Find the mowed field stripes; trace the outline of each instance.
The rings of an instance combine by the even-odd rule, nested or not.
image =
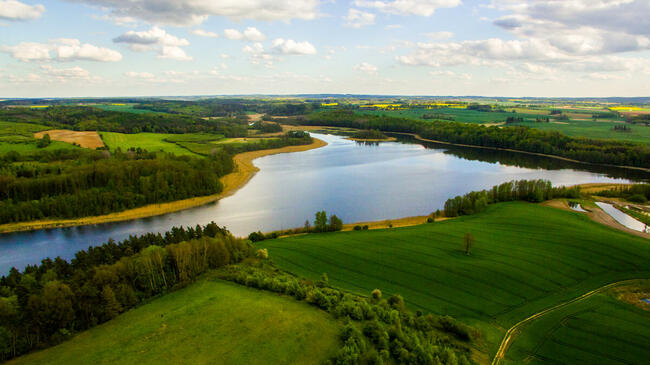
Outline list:
[[[376,287],[386,294],[401,293],[411,308],[452,316],[492,333],[489,345],[492,351],[498,337],[516,322],[555,304],[563,302],[611,282],[632,278],[650,277],[650,242],[593,222],[581,214],[523,202],[496,204],[483,213],[430,224],[403,228],[304,235],[260,242],[259,246],[268,248],[272,261],[284,270],[315,280],[323,273],[327,273],[331,284],[353,292],[366,295]],[[476,243],[468,257],[462,250],[463,237],[468,231],[475,237]]]

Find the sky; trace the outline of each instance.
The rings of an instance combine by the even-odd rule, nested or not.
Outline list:
[[[650,0],[217,0],[0,0],[0,97],[71,97],[334,93],[405,95],[456,95],[558,97],[650,96]]]

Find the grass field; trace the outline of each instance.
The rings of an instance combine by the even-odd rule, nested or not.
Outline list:
[[[611,282],[638,277],[650,277],[650,246],[647,241],[593,222],[581,214],[523,202],[513,202],[490,206],[484,213],[435,223],[403,228],[370,231],[315,234],[260,242],[261,246],[268,248],[271,259],[280,267],[301,276],[316,279],[323,273],[327,273],[331,284],[363,295],[378,287],[386,293],[401,293],[411,308],[453,316],[476,327],[484,333],[488,352],[493,356],[506,329],[528,316],[551,306],[571,299]],[[462,252],[463,235],[471,232],[477,241],[469,257]]]
[[[37,147],[37,139],[34,138],[33,134],[41,131],[51,129],[51,127],[36,124],[24,123],[19,123],[0,121],[0,155],[11,151],[15,151],[19,153],[28,153],[40,150],[51,150],[67,148],[77,148],[70,144],[53,140],[50,145],[41,149]]]
[[[584,137],[598,139],[609,139],[650,144],[650,127],[639,125],[628,125],[632,130],[627,132],[613,131],[612,128],[624,120],[620,118],[602,118],[597,121],[591,120],[591,115],[595,113],[604,113],[603,111],[593,112],[568,109],[561,109],[570,119],[566,121],[554,123],[554,117],[549,115],[550,109],[510,108],[506,108],[507,112],[483,112],[472,110],[453,108],[432,109],[432,110],[414,108],[406,110],[392,111],[361,111],[360,113],[412,118],[422,120],[422,114],[443,114],[454,118],[454,121],[470,123],[498,123],[503,122],[509,117],[522,117],[525,121],[511,124],[525,126],[538,129],[557,131],[566,135],[576,137]],[[536,118],[546,119],[544,118],[551,117],[551,123],[541,123],[535,122]],[[517,113],[510,113],[513,109]]]
[[[574,303],[560,310],[548,314],[524,328],[507,353],[503,363],[508,364],[526,363],[531,364],[569,363],[610,364],[646,364],[648,359],[648,343],[650,343],[650,312],[620,301],[602,292],[583,301]]]
[[[140,148],[145,149],[151,152],[157,152],[159,151],[173,153],[179,155],[187,155],[198,156],[187,149],[181,147],[175,143],[166,141],[167,138],[173,138],[179,136],[171,134],[151,133],[127,134],[111,132],[101,132],[100,134],[105,144],[111,149],[115,149],[119,147],[123,150],[131,148]]]
[[[616,125],[621,125],[620,123],[605,121],[593,122],[595,121],[568,121],[567,124],[526,122],[514,124],[545,130],[553,130],[569,136],[580,137],[585,137],[597,139],[613,139],[617,140],[641,143],[650,144],[650,127],[641,125],[628,125],[632,131],[624,132],[611,130]]]
[[[226,282],[203,279],[188,287],[153,300],[149,303],[125,313],[111,321],[82,333],[60,345],[19,358],[9,364],[181,364],[251,364],[255,363],[274,364],[321,364],[339,348],[338,338],[339,326],[328,314],[306,304],[292,299]]]

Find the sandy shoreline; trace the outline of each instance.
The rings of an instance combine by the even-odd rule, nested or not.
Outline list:
[[[105,215],[72,219],[35,221],[11,223],[0,225],[0,233],[4,233],[54,228],[58,228],[96,224],[123,221],[156,216],[179,211],[199,206],[216,201],[233,194],[247,183],[259,169],[253,165],[253,160],[260,157],[282,153],[300,152],[325,146],[328,143],[313,137],[313,143],[308,145],[290,146],[275,149],[254,151],[238,154],[233,157],[236,167],[236,171],[224,176],[221,180],[224,186],[221,193],[207,196],[197,197],[166,203],[153,204],[120,212],[111,213]]]

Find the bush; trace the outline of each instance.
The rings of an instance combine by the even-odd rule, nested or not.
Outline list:
[[[353,229],[356,231],[362,230],[362,227],[359,225],[355,225]]]
[[[266,260],[269,257],[268,250],[265,248],[261,249],[258,249],[256,252],[256,257],[260,259]]]
[[[431,217],[428,217],[427,219],[427,223],[433,223],[434,221],[435,220]]]
[[[627,199],[628,201],[638,203],[646,203],[647,201],[646,197],[644,195],[640,194],[636,194],[629,196]]]
[[[382,292],[378,289],[374,289],[371,293],[371,296],[373,300],[381,300],[382,296]]]
[[[364,230],[368,230],[369,226],[368,228],[368,225],[365,225],[361,228]]]

